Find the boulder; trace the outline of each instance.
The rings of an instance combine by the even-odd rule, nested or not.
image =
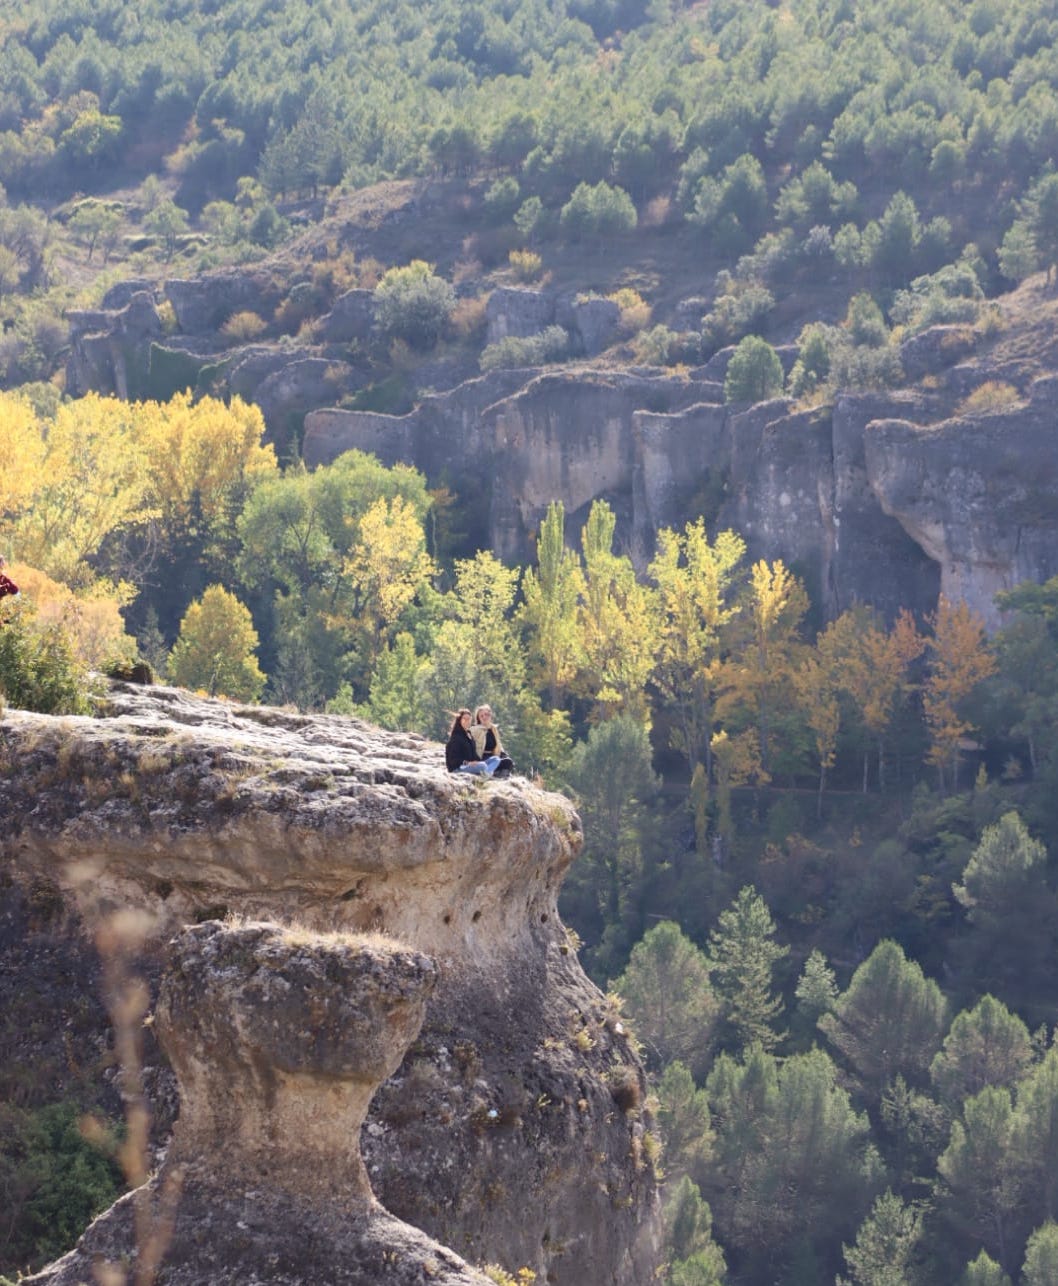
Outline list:
[[[492,344],[508,337],[524,338],[537,334],[555,321],[555,305],[553,297],[544,292],[522,288],[502,287],[491,292],[486,307],[487,333],[486,343]]]
[[[355,341],[364,341],[371,337],[375,324],[375,302],[373,290],[353,289],[343,294],[336,300],[330,313],[321,318],[318,324],[318,338],[326,343],[349,343]]]

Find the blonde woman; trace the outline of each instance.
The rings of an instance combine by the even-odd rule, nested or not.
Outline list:
[[[492,771],[495,776],[502,777],[509,776],[513,768],[513,763],[502,748],[498,727],[494,724],[491,707],[486,704],[478,706],[474,713],[474,722],[470,730],[478,755],[488,763],[494,763]]]

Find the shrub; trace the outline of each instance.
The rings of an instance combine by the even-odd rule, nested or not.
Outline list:
[[[1015,387],[1006,382],[996,381],[986,381],[966,397],[959,407],[959,413],[966,415],[981,414],[1008,408],[1020,401],[1020,395]]]
[[[513,216],[521,202],[521,193],[518,181],[513,176],[507,176],[492,183],[485,195],[484,202],[486,213],[491,222],[500,223]]]
[[[781,362],[774,348],[759,336],[748,336],[740,341],[729,363],[724,388],[726,403],[741,402],[755,403],[768,400],[782,394],[784,379]]]
[[[480,359],[481,371],[541,365],[561,360],[569,354],[569,336],[561,326],[553,325],[535,335],[527,337],[507,337],[485,348]]]
[[[0,694],[7,703],[18,708],[50,714],[84,714],[89,710],[87,671],[77,660],[68,634],[61,624],[41,625],[32,604],[20,602],[12,606],[0,605]]]
[[[233,342],[246,342],[258,338],[267,328],[267,324],[256,312],[245,310],[234,314],[221,326],[221,335],[227,340]]]
[[[419,350],[433,348],[455,304],[455,294],[451,285],[434,274],[431,265],[421,260],[415,260],[407,265],[389,269],[375,288],[378,325],[384,334],[404,340]]]
[[[528,250],[512,250],[509,255],[509,264],[516,278],[520,281],[532,281],[539,278],[542,267],[542,260],[540,255]]]
[[[485,330],[487,322],[487,308],[489,293],[479,296],[462,298],[457,301],[449,318],[450,325],[455,335],[461,340],[471,340],[481,335]]]
[[[624,334],[629,335],[642,331],[651,320],[651,308],[633,288],[624,287],[609,295],[609,299],[617,304],[620,310],[620,329]]]
[[[700,347],[699,336],[693,332],[676,332],[662,323],[637,334],[633,345],[636,361],[648,365],[664,366],[696,361],[699,357]]]

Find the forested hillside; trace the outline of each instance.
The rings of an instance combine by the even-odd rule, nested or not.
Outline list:
[[[851,1286],[1041,1286],[1058,1281],[1058,1044],[1058,580],[1008,591],[1003,628],[990,637],[963,603],[941,599],[931,615],[881,617],[867,603],[829,619],[790,566],[747,556],[742,532],[713,530],[708,493],[635,564],[615,538],[615,512],[598,500],[567,549],[561,505],[551,506],[526,566],[506,566],[477,544],[479,498],[356,451],[309,472],[298,459],[299,417],[280,435],[249,399],[207,395],[230,351],[310,356],[330,404],[402,412],[435,381],[585,357],[562,325],[484,343],[488,292],[513,283],[545,283],[609,303],[618,320],[598,364],[667,366],[675,375],[738,342],[725,376],[730,403],[787,395],[806,411],[854,390],[899,387],[901,340],[943,322],[985,340],[1006,324],[990,299],[1058,261],[1058,3],[764,0],[374,3],[0,1],[0,541],[23,597],[0,600],[0,702],[62,712],[91,710],[94,671],[148,661],[160,678],[215,694],[348,714],[441,738],[454,708],[488,699],[518,768],[576,796],[587,834],[561,908],[595,980],[619,991],[655,1076],[669,1180],[665,1279],[675,1286],[847,1283]],[[80,1110],[101,1105],[92,1073],[70,1082],[63,1103],[12,1071],[0,1120],[0,1269],[15,1270],[59,1251],[116,1182],[72,1126]],[[70,306],[91,312],[111,286],[256,268],[269,277],[269,308],[235,310],[199,349],[157,351],[177,328],[172,304],[161,303],[152,388],[141,401],[65,396]],[[322,321],[344,295],[374,309],[370,338],[327,342]],[[1017,388],[990,379],[962,400],[967,415],[1019,407]],[[342,241],[343,220],[381,230],[359,258]]]

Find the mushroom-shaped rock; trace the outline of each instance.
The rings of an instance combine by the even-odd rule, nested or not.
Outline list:
[[[419,1030],[438,972],[430,957],[383,940],[285,929],[264,922],[229,925],[213,921],[188,930],[175,941],[157,1005],[160,1036],[180,1081],[181,1114],[159,1178],[120,1201],[92,1224],[75,1249],[31,1281],[63,1286],[94,1279],[96,1266],[160,1252],[159,1286],[238,1282],[378,1284],[402,1286],[406,1283],[482,1284],[488,1279],[425,1234],[387,1214],[374,1199],[360,1156],[358,1132],[378,1083],[394,1071]],[[172,1220],[143,1220],[144,1210],[161,1210],[166,1190],[179,1193]]]

